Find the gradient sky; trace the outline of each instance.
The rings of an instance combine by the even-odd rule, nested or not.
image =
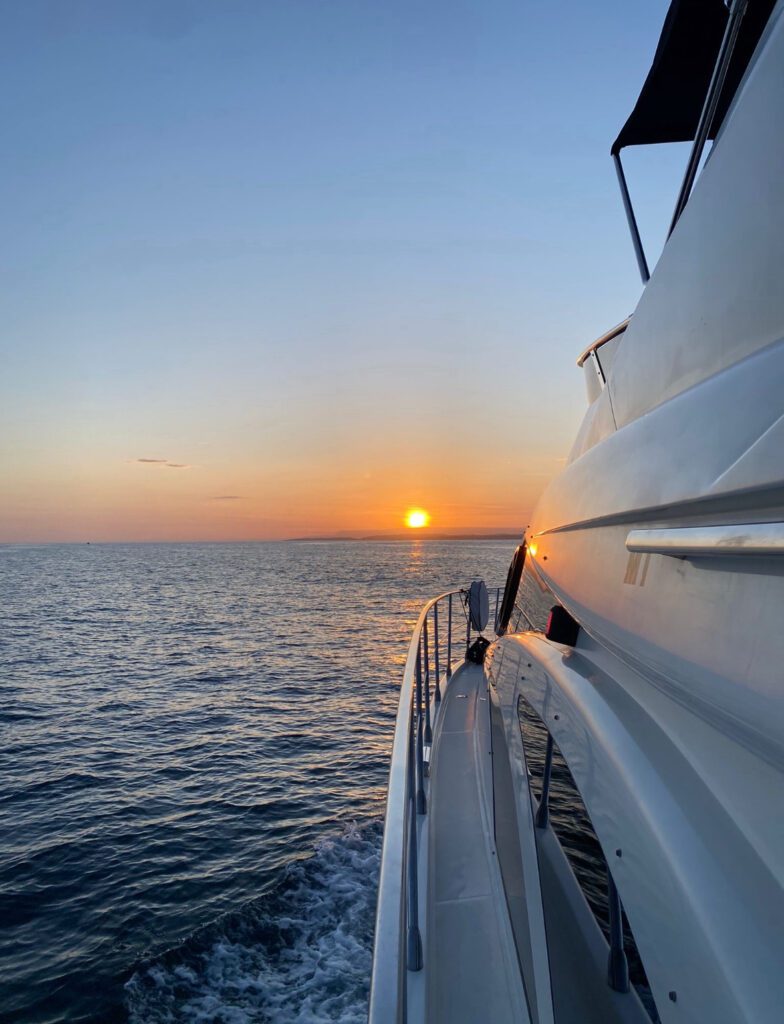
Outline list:
[[[1,236],[0,541],[260,538],[398,528],[407,506],[429,508],[435,528],[522,528],[542,486],[561,466],[585,408],[583,380],[574,360],[584,345],[632,311],[641,288],[608,150],[636,98],[658,38],[667,0],[646,3],[356,0],[214,0],[210,2],[5,2],[0,9]],[[684,159],[682,147],[630,152],[626,163],[644,231],[656,249],[668,224]]]

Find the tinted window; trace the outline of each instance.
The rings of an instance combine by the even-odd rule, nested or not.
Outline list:
[[[553,606],[559,603],[537,572],[529,557],[525,563],[515,603],[515,607],[510,620],[510,632],[519,632],[530,630],[544,632],[549,614]]]

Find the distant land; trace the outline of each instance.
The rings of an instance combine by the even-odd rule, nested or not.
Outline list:
[[[352,541],[356,542],[425,540],[430,541],[480,541],[521,540],[523,533],[523,528],[492,532],[438,532],[427,529],[409,529],[393,532],[366,534],[345,533],[317,536],[303,536],[288,538],[290,542],[329,542]]]

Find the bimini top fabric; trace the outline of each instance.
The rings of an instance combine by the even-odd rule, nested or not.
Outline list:
[[[728,11],[723,0],[673,0],[668,11],[652,65],[635,106],[612,147],[613,154],[630,145],[685,141],[693,141],[728,18]],[[708,137],[715,137],[752,56],[776,0],[748,0],[716,113]]]

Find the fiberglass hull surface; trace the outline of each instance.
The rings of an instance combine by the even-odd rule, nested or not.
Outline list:
[[[784,249],[784,22],[780,3],[697,186],[625,333],[608,361],[606,384],[590,407],[568,466],[546,491],[528,529],[528,585],[563,604],[583,626],[577,648],[570,653],[530,634],[501,640],[491,662],[501,701],[510,704],[522,693],[546,721],[569,763],[610,863],[617,864],[618,884],[664,1021],[772,1021],[780,1019],[784,993],[781,923],[784,918],[784,678],[784,553],[710,547],[717,528],[769,524],[769,534],[784,541],[784,293],[780,281]],[[685,531],[701,551],[678,556],[664,550],[670,529]],[[636,551],[632,531],[647,530],[648,551]]]

